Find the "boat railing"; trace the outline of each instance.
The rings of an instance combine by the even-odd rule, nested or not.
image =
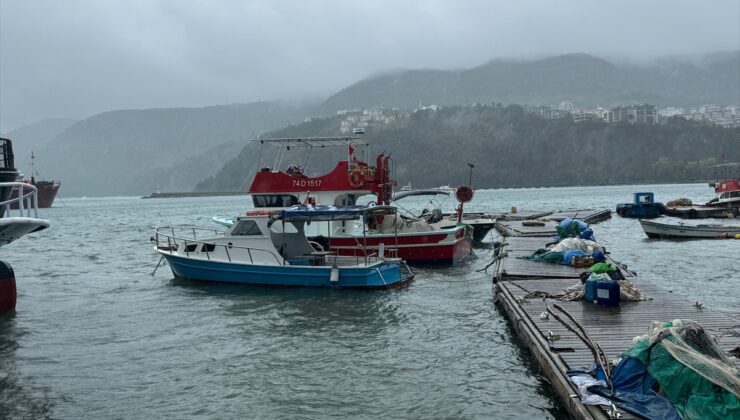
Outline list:
[[[230,243],[224,244],[215,242],[206,238],[198,239],[199,234],[204,235],[222,235],[225,231],[211,228],[187,227],[175,227],[169,226],[156,228],[153,240],[159,250],[174,254],[181,250],[188,258],[191,254],[204,255],[207,260],[223,258],[229,262],[238,261],[246,261],[243,257],[247,257],[251,264],[255,264],[255,256],[259,259],[258,255],[267,255],[269,259],[274,258],[278,265],[285,263],[275,252],[263,249],[235,245]],[[223,251],[222,255],[219,250]]]
[[[0,182],[0,189],[9,188],[15,189],[19,192],[16,197],[0,202],[0,207],[3,211],[2,216],[6,215],[11,216],[14,209],[11,208],[13,204],[17,204],[17,208],[19,216],[31,217],[38,218],[38,193],[37,189],[34,185],[23,182]]]

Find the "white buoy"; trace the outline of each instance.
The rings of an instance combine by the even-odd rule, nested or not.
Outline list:
[[[339,270],[337,266],[335,264],[331,269],[330,277],[330,281],[333,282],[338,282],[339,280]]]

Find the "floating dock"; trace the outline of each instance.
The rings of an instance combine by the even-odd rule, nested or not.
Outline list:
[[[497,223],[496,229],[508,234],[497,253],[493,276],[496,292],[496,302],[510,321],[513,329],[532,353],[572,417],[582,419],[609,419],[607,414],[600,406],[583,405],[577,388],[567,376],[567,370],[584,368],[590,369],[595,359],[587,345],[553,316],[543,320],[540,315],[547,310],[547,305],[559,304],[584,326],[593,342],[601,344],[610,362],[632,347],[632,338],[646,334],[652,321],[670,321],[676,319],[690,319],[696,321],[709,333],[718,338],[719,347],[726,351],[735,350],[740,346],[740,319],[704,308],[697,304],[649,284],[639,282],[635,274],[620,265],[626,278],[651,300],[636,302],[623,302],[618,306],[602,306],[583,301],[562,301],[553,296],[562,295],[568,287],[580,282],[579,275],[587,269],[518,259],[516,257],[527,256],[542,248],[556,235],[554,222],[544,221],[543,225],[523,226],[522,221]],[[635,417],[620,410],[623,419]],[[620,264],[612,259],[613,266]]]

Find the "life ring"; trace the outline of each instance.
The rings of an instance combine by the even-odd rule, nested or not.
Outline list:
[[[364,179],[362,171],[358,169],[354,169],[349,175],[349,182],[351,186],[356,187],[363,185],[364,181]]]

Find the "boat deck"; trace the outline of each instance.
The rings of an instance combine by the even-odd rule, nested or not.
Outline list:
[[[698,205],[689,206],[667,207],[664,213],[668,216],[678,217],[688,219],[717,218],[733,218],[737,216],[740,210],[736,208],[730,208],[714,207]]]
[[[669,321],[675,319],[690,319],[699,323],[711,334],[717,337],[721,348],[728,351],[740,346],[740,317],[696,307],[695,303],[649,284],[639,282],[632,273],[625,272],[625,276],[652,300],[637,302],[624,302],[614,307],[602,306],[583,301],[563,301],[550,297],[523,297],[528,295],[549,296],[562,294],[566,288],[579,282],[579,274],[586,270],[559,265],[522,260],[515,257],[530,255],[536,250],[543,247],[551,239],[544,237],[521,236],[506,238],[495,265],[493,280],[496,286],[496,301],[510,321],[512,327],[532,353],[571,415],[576,418],[609,418],[601,408],[583,405],[578,396],[578,390],[568,378],[566,372],[571,369],[590,368],[593,363],[593,356],[587,346],[553,317],[541,319],[539,315],[546,311],[547,305],[558,304],[575,317],[587,330],[592,340],[602,346],[609,360],[614,360],[631,347],[633,337],[646,334],[652,321]],[[517,226],[503,226],[513,232],[517,230]],[[622,418],[633,418],[625,412]],[[559,337],[552,340],[547,337]]]

